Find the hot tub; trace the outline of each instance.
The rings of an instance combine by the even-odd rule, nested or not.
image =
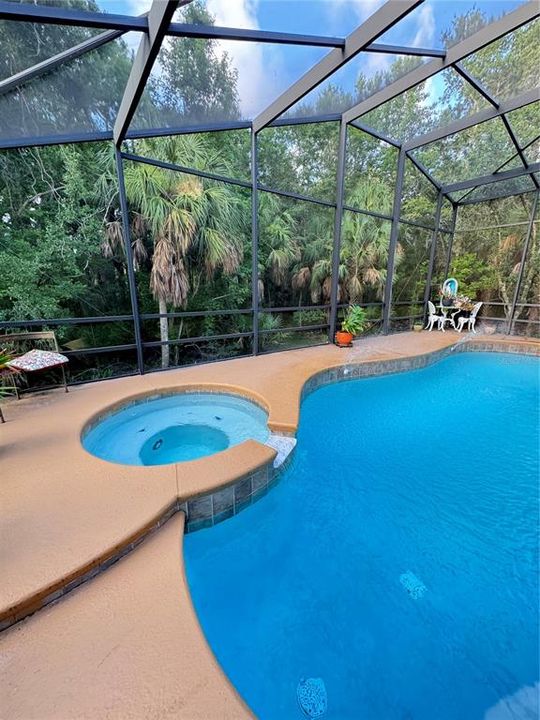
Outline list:
[[[244,398],[230,394],[211,392],[182,392],[152,396],[129,402],[91,423],[83,432],[81,440],[84,447],[88,452],[102,459],[112,462],[133,465],[159,465],[192,460],[217,453],[249,439],[254,439],[264,443],[269,437],[266,412],[256,404]]]

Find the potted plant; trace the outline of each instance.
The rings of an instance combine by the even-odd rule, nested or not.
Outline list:
[[[341,331],[337,331],[335,337],[336,344],[340,347],[351,347],[354,337],[363,331],[366,325],[366,310],[358,305],[350,305],[341,324]]]

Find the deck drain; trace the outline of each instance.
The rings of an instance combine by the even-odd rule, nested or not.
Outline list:
[[[426,587],[420,579],[410,571],[407,571],[400,576],[400,581],[402,585],[413,599],[418,599],[423,596],[427,589]]]
[[[324,681],[320,678],[309,678],[307,679],[301,679],[297,687],[297,698],[301,709],[307,718],[320,718],[326,713],[327,707],[327,695]]]

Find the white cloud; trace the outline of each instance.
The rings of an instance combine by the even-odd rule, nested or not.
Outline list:
[[[151,6],[152,0],[128,0],[128,6],[127,13],[137,16],[148,12]],[[127,32],[122,38],[130,50],[136,53],[140,43],[141,33],[135,32]]]
[[[210,12],[215,18],[215,24],[228,27],[234,27],[252,29],[258,29],[257,14],[258,1],[254,0],[236,0],[232,2],[229,0],[207,0],[207,7]]]
[[[139,15],[148,12],[152,3],[152,0],[128,0],[129,10],[130,14]]]
[[[238,81],[237,85],[242,115],[249,118],[263,106],[272,92],[272,69],[265,65],[262,45],[257,43],[237,41],[218,41],[217,46],[218,54],[227,53],[233,65],[238,72]],[[207,0],[207,9],[214,15],[217,26],[259,29],[257,17],[258,0]]]
[[[384,2],[384,0],[331,0],[324,3],[330,24],[328,31],[341,34],[347,34],[351,32],[377,10]],[[350,21],[354,16],[354,22]]]
[[[426,4],[421,7],[417,16],[417,20],[418,28],[412,43],[412,47],[430,47],[433,43],[435,32],[435,20],[432,6]]]
[[[366,53],[366,58],[365,73],[369,78],[376,73],[384,71],[388,69],[394,60],[394,57],[389,55],[376,53]]]
[[[142,34],[138,32],[128,32],[122,36],[122,39],[126,44],[131,52],[132,50],[135,54],[139,46]]]
[[[436,75],[427,79],[424,86],[426,94],[425,98],[422,104],[424,107],[429,108],[435,105],[439,97],[439,91],[435,79]]]

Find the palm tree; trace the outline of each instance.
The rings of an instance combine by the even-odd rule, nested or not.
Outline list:
[[[390,223],[368,215],[346,211],[343,218],[340,259],[338,274],[338,302],[361,302],[368,288],[373,290],[376,298],[381,300],[386,280],[386,269],[390,235]],[[303,247],[301,258],[294,271],[292,282],[295,289],[309,289],[312,303],[329,302],[331,292],[332,256],[332,237],[328,228],[322,226],[315,229],[312,237]],[[350,197],[348,204],[359,209],[376,211],[387,206],[389,189],[382,183],[373,177],[367,177],[358,183]],[[403,253],[399,243],[396,252],[396,265],[400,262]]]
[[[150,265],[150,290],[158,303],[160,318],[160,340],[165,343],[169,340],[168,307],[185,308],[189,298],[196,293],[204,279],[210,281],[219,270],[228,275],[235,273],[241,264],[243,256],[241,199],[227,185],[142,163],[128,162],[124,170],[126,193],[132,216],[131,227],[134,261],[136,270],[149,261]],[[145,141],[137,148],[140,154],[176,163],[182,162],[198,169],[204,169],[211,165],[212,170],[226,174],[225,164],[215,152],[209,153],[201,137],[188,135],[159,140]],[[117,218],[106,224],[105,245],[117,243],[122,229]],[[162,367],[169,367],[169,344],[162,344]]]
[[[266,275],[276,288],[288,287],[289,277],[289,272],[293,263],[299,256],[298,238],[294,235],[295,221],[291,213],[283,209],[275,197],[266,194],[261,197],[260,206],[260,220],[259,283],[259,291],[262,296],[267,288],[263,279]]]
[[[341,263],[345,269],[345,291],[349,302],[361,301],[367,289],[373,289],[376,299],[381,299],[386,281],[386,270],[390,237],[390,223],[370,216],[356,213],[347,213],[344,217],[342,231]],[[402,254],[401,246],[396,247],[396,265],[398,264]]]

